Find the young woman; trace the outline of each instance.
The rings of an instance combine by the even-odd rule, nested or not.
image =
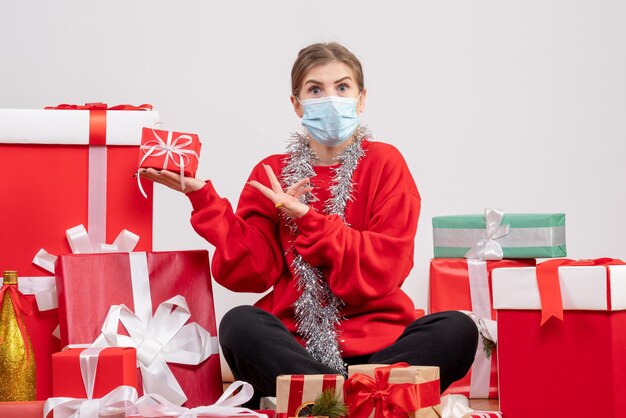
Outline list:
[[[359,120],[367,95],[360,61],[349,51],[337,43],[311,45],[300,51],[292,70],[292,105],[305,130],[289,139],[286,153],[267,157],[254,167],[234,212],[228,200],[219,197],[211,182],[187,178],[185,191],[193,206],[191,221],[195,230],[215,247],[212,264],[215,280],[232,291],[249,292],[270,292],[253,306],[236,307],[226,314],[220,323],[219,336],[224,355],[235,376],[254,385],[259,396],[274,396],[276,375],[285,374],[345,373],[345,364],[406,362],[415,365],[433,365],[441,367],[441,391],[466,374],[473,362],[478,336],[476,325],[464,313],[448,312],[429,315],[416,320],[413,302],[400,288],[413,266],[414,241],[420,209],[420,196],[407,166],[399,151],[391,145],[375,141]],[[171,172],[147,169],[142,176],[180,191],[179,177]]]

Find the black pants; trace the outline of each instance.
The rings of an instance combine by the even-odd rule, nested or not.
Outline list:
[[[258,406],[258,399],[263,396],[275,396],[276,377],[282,374],[336,374],[334,370],[316,361],[294,338],[278,318],[267,312],[252,306],[239,306],[229,311],[222,320],[219,329],[219,338],[223,353],[236,379],[246,381],[254,386],[256,397],[247,406],[254,407]],[[461,379],[469,370],[474,359],[478,338],[477,327],[467,315],[456,311],[448,311],[425,316],[408,325],[402,335],[390,346],[370,355],[343,359],[349,364],[392,364],[398,362],[405,362],[412,365],[431,366],[439,366],[442,392],[455,381]]]

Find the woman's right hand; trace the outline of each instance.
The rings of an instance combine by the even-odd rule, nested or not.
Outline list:
[[[184,183],[185,187],[183,190],[181,187],[180,175],[166,170],[161,170],[159,171],[152,168],[143,168],[139,170],[139,174],[141,177],[166,186],[167,187],[182,193],[188,193],[199,190],[205,186],[206,182],[197,178],[187,177],[184,178]]]

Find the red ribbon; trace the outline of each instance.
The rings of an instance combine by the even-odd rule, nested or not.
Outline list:
[[[135,106],[126,104],[122,104],[110,107],[105,103],[97,102],[95,103],[86,103],[85,105],[67,104],[61,104],[54,107],[50,106],[43,109],[69,110],[90,110],[90,116],[89,139],[89,144],[92,145],[102,146],[106,145],[106,112],[109,111],[119,110],[136,111],[140,110],[147,111],[152,110],[152,105],[148,104],[143,104],[139,106]]]
[[[353,374],[345,383],[345,399],[350,411],[350,418],[368,418],[375,407],[375,418],[393,418],[406,417],[410,413],[426,407],[434,406],[440,403],[439,380],[420,383],[404,383],[388,384],[391,369],[409,367],[408,363],[397,363],[386,367],[379,367],[374,370],[375,379],[360,373]]]
[[[105,103],[99,102],[93,103],[86,103],[85,105],[67,104],[60,104],[56,106],[50,106],[43,108],[46,109],[69,110],[141,110],[148,111],[153,109],[153,106],[149,104],[144,104],[137,106],[127,104],[123,104],[117,105],[110,107]]]
[[[560,259],[548,260],[537,265],[536,270],[537,281],[541,304],[542,313],[541,320],[541,326],[549,319],[553,316],[563,321],[563,306],[558,271],[559,266],[606,266],[608,272],[608,265],[622,265],[626,263],[618,259],[606,258],[600,258],[598,259],[586,259],[582,260]]]
[[[28,336],[23,318],[23,315],[32,315],[32,305],[25,299],[23,299],[24,295],[17,289],[17,285],[5,284],[0,289],[0,303],[3,303],[5,295],[6,293],[11,300],[17,321],[17,324],[24,344],[26,355],[26,362],[28,363],[30,359],[30,351],[28,348],[27,342]]]

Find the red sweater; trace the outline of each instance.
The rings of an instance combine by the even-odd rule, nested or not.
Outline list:
[[[323,204],[330,195],[328,188],[333,174],[330,167],[314,166],[317,175],[311,179],[318,199],[306,215],[295,220],[300,232],[294,243],[296,250],[309,264],[321,268],[334,294],[346,302],[341,312],[340,343],[344,357],[369,354],[391,345],[415,317],[413,302],[400,288],[413,265],[414,240],[420,211],[420,196],[404,159],[396,148],[388,144],[363,140],[364,155],[353,175],[354,188],[353,201],[348,201],[345,215],[348,226],[336,215],[327,215],[322,212]],[[299,296],[291,266],[294,252],[287,252],[293,239],[273,203],[250,185],[243,188],[236,213],[227,200],[220,197],[209,180],[203,189],[187,194],[193,206],[191,222],[195,230],[216,247],[212,265],[215,280],[230,290],[240,292],[262,292],[274,288],[255,305],[279,317],[292,333],[296,334],[293,305]],[[255,166],[249,178],[270,186],[262,164],[268,164],[279,177],[287,155],[271,155]]]

